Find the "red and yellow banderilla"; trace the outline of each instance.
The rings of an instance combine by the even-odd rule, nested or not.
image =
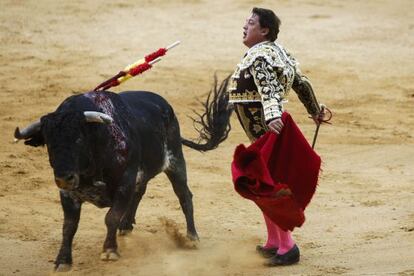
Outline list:
[[[148,55],[132,64],[131,64],[126,67],[116,75],[98,85],[93,91],[103,91],[115,86],[117,86],[123,82],[129,79],[150,69],[153,64],[161,60],[161,56],[164,56],[168,50],[169,50],[180,44],[180,41],[177,41],[172,44],[164,48],[160,48],[156,51]]]

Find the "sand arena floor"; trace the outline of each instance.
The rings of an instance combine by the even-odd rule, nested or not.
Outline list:
[[[330,275],[414,275],[414,83],[414,23],[409,15],[414,9],[414,2],[410,0],[325,1],[321,0],[276,1],[194,0],[164,1],[160,0],[122,1],[21,1],[1,0],[0,23],[0,249],[0,275],[46,275],[50,273],[61,241],[62,214],[58,194],[48,162],[46,150],[12,143],[14,127],[24,126],[53,110],[67,96],[89,90],[133,61],[157,48],[179,40],[183,43],[171,52],[149,72],[113,89],[117,92],[130,89],[156,91],[173,105],[181,124],[183,136],[194,139],[196,134],[187,115],[198,108],[197,99],[203,99],[211,87],[215,71],[221,79],[232,71],[246,49],[242,44],[242,26],[252,7],[256,5],[274,9],[283,21],[279,40],[300,60],[302,69],[311,79],[319,99],[334,111],[333,125],[321,127],[316,150],[323,158],[323,172],[317,192],[306,213],[308,222],[293,234],[302,251],[301,264],[280,268],[265,268],[253,248],[264,240],[264,225],[258,208],[235,193],[231,184],[230,163],[235,146],[247,140],[236,120],[229,138],[215,151],[204,154],[185,148],[189,185],[194,195],[195,217],[201,240],[198,250],[187,250],[179,247],[167,230],[185,231],[185,222],[177,200],[166,177],[162,175],[152,180],[138,211],[137,225],[132,234],[119,240],[121,258],[118,262],[102,263],[99,258],[105,233],[104,216],[107,211],[85,203],[73,249],[74,263],[71,275]],[[308,139],[312,139],[314,128],[296,96],[292,91],[287,108],[296,120]]]

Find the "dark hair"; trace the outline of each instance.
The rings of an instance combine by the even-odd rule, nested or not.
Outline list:
[[[251,12],[259,17],[259,22],[261,27],[264,28],[269,28],[269,33],[265,37],[271,41],[275,41],[277,38],[279,32],[279,28],[281,24],[280,20],[272,10],[268,9],[254,7]]]

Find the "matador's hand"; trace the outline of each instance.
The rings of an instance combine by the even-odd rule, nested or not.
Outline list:
[[[320,125],[321,123],[326,122],[330,120],[332,116],[332,113],[326,107],[325,105],[321,104],[320,106],[320,110],[318,114],[316,114],[312,115],[312,119],[313,119],[316,125]],[[329,111],[327,113],[327,109]],[[329,118],[326,118],[327,117]]]
[[[276,134],[280,134],[281,131],[284,125],[281,118],[278,118],[274,119],[268,123],[268,127],[269,127],[271,131],[275,132]]]

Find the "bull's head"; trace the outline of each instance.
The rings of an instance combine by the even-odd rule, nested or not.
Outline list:
[[[16,140],[25,139],[25,144],[36,147],[46,144],[48,151],[50,163],[54,171],[55,181],[58,187],[62,189],[69,190],[76,189],[79,185],[79,176],[80,172],[87,170],[91,162],[91,155],[87,132],[87,124],[94,123],[110,124],[113,120],[111,117],[103,113],[91,111],[83,112],[55,112],[44,116],[38,121],[30,125],[21,131],[17,127],[14,135]]]

